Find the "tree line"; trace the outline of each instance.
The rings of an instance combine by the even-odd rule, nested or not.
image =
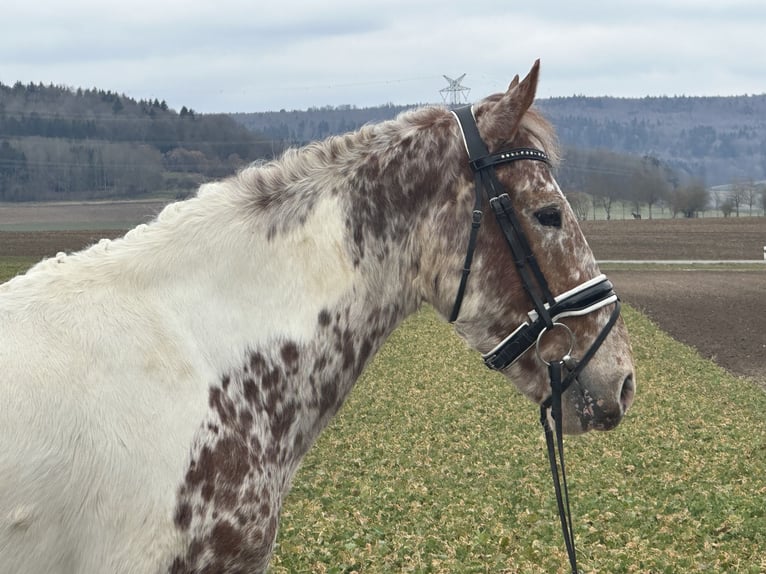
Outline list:
[[[758,181],[766,180],[766,94],[723,97],[662,97],[628,98],[574,96],[570,97],[537,99],[536,105],[554,125],[560,140],[566,148],[585,150],[602,150],[638,157],[649,156],[657,158],[675,170],[683,180],[700,179],[708,187],[749,180]],[[376,107],[328,106],[300,110],[234,114],[236,120],[276,141],[298,145],[336,133],[358,128],[366,123],[390,119],[402,111],[416,106],[396,106],[390,104]]]
[[[711,209],[721,212],[725,216],[766,212],[766,184],[748,180],[714,189],[709,189],[699,177],[689,177],[658,158],[647,154],[639,157],[602,150],[584,150],[570,147],[565,149],[564,160],[556,176],[570,203],[580,219],[595,218],[597,213],[602,214],[608,219],[612,218],[615,208],[629,206],[629,216],[636,218],[654,217],[659,210],[664,217],[667,210],[672,217],[694,218]]]
[[[0,201],[16,201],[129,197],[161,191],[182,194],[196,187],[204,180],[223,176],[256,159],[271,156],[274,152],[271,143],[224,114],[197,114],[185,105],[178,113],[160,100],[137,100],[110,91],[74,89],[51,85],[17,83],[10,87],[0,83]]]
[[[109,91],[36,84],[0,85],[0,201],[131,197],[161,191],[182,196],[207,179],[222,177],[254,160],[276,156],[285,148],[362,127],[366,122],[387,120],[413,106],[388,105],[371,108],[344,106],[251,114],[199,114],[184,105],[177,113],[162,100],[137,100]],[[659,153],[637,153],[646,145],[668,148],[658,140],[668,128],[655,125],[669,106],[676,126],[687,136],[691,155],[706,144],[720,150],[722,128],[733,125],[726,117],[713,121],[715,127],[682,127],[677,118],[701,106],[697,98],[649,100],[653,108],[639,121],[628,100],[605,98],[544,100],[545,112],[552,112],[566,155],[558,174],[560,184],[581,218],[592,217],[597,212],[611,219],[617,208],[643,218],[668,210],[675,217],[694,217],[712,206],[727,216],[764,208],[764,187],[745,173],[725,189],[708,190],[710,173],[701,164],[696,171],[676,156]],[[734,108],[736,121],[753,113],[745,104],[761,109],[765,98],[701,99],[704,111],[714,113],[722,104]],[[755,150],[766,149],[757,121],[753,119],[752,128],[739,130],[740,146],[728,146],[729,152],[744,149],[741,142],[756,141]],[[561,120],[574,106],[580,112],[569,125]],[[635,142],[630,154],[611,137]],[[582,144],[588,132],[595,138],[598,145]],[[612,110],[613,119],[603,120],[604,110]],[[618,127],[611,131],[603,127],[613,124]]]

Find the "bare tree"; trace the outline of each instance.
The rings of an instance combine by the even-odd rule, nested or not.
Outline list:
[[[709,205],[710,195],[702,180],[696,180],[675,189],[671,197],[671,206],[674,219],[678,213],[682,213],[686,218],[696,217],[699,213],[704,211]]]
[[[729,201],[736,216],[739,217],[740,213],[740,206],[745,202],[746,192],[748,185],[745,181],[739,181],[733,185],[729,194]]]
[[[721,196],[721,192],[717,191],[714,191],[710,194],[713,201],[713,205],[715,210],[719,212],[721,204],[722,201]]]
[[[758,188],[752,179],[745,182],[745,186],[743,192],[743,202],[748,205],[748,212],[749,216],[752,216],[753,205],[756,204],[758,196]]]
[[[579,191],[574,191],[566,194],[565,196],[573,210],[577,218],[582,221],[587,220],[589,211],[590,199],[586,193]]]
[[[599,196],[598,199],[605,212],[606,219],[609,220],[611,219],[611,209],[613,201],[613,197],[609,196]]]
[[[662,200],[668,197],[671,187],[667,174],[669,170],[667,170],[657,158],[650,156],[645,156],[634,178],[634,186],[636,199],[648,205],[649,218],[652,219],[652,206]]]
[[[559,172],[559,181],[568,188],[583,190],[590,196],[589,201],[595,218],[599,209],[604,208],[607,218],[611,218],[611,208],[614,202],[626,199],[630,196],[630,183],[637,161],[634,157],[618,154],[601,149],[593,150],[567,149],[565,162]]]

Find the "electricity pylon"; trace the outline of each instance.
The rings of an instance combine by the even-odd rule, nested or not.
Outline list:
[[[470,88],[462,85],[461,82],[466,75],[465,73],[456,79],[453,79],[445,75],[443,77],[448,81],[448,86],[439,90],[444,102],[448,103],[452,106],[456,106],[463,103],[467,103],[468,99],[468,95],[470,92]]]

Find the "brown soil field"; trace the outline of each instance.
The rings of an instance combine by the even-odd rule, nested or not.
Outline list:
[[[581,226],[597,259],[602,260],[683,260],[687,259],[702,260],[763,260],[763,249],[766,244],[766,217],[730,217],[720,218],[589,221],[581,222]]]
[[[145,200],[54,202],[0,203],[0,231],[39,230],[83,230],[98,229],[125,230],[147,221],[156,215],[169,200],[147,199]]]
[[[606,271],[621,299],[647,315],[666,332],[676,339],[695,348],[703,356],[711,359],[734,374],[751,377],[766,388],[766,264],[761,271],[718,270],[710,271],[696,269],[688,270]]]
[[[766,384],[766,263],[749,270],[739,270],[731,266],[685,270],[676,266],[659,270],[655,267],[606,270],[623,300],[646,314],[674,338],[694,347],[705,357],[710,358],[735,374],[751,377],[761,384]],[[766,243],[766,217],[742,217],[721,219],[584,221],[582,228],[598,260],[746,260],[763,261],[763,248]],[[0,257],[11,256],[43,257],[77,250],[104,237],[115,237],[159,210],[161,204],[132,204],[120,206],[48,206],[7,208],[7,204],[0,206],[0,230],[10,225],[44,230],[38,231],[0,231]],[[118,230],[107,221],[131,223]],[[47,231],[43,229],[56,229],[62,219],[66,222],[62,231]],[[70,229],[73,221],[79,229]]]
[[[766,216],[715,219],[669,220],[583,221],[582,228],[598,260],[752,260],[762,262],[742,271],[735,266],[695,266],[685,269],[674,266],[668,269],[632,267],[628,270],[615,269],[606,271],[622,299],[648,316],[674,338],[697,349],[702,356],[710,358],[734,374],[750,377],[766,389],[766,264],[763,260],[763,249],[766,244]]]
[[[64,230],[60,231],[0,231],[0,257],[19,256],[40,258],[53,256],[60,252],[70,252],[77,251],[87,246],[97,242],[102,238],[114,238],[124,234],[126,230],[93,230],[89,231],[77,230]]]

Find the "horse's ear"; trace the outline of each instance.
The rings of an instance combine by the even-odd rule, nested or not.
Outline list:
[[[516,87],[516,92],[513,96],[518,101],[517,105],[522,111],[522,115],[532,104],[535,98],[539,75],[540,61],[538,58],[534,63],[530,71],[524,79]],[[508,96],[512,96],[511,92],[509,88]]]
[[[517,75],[512,81],[508,90],[497,99],[491,97],[485,102],[486,106],[476,110],[477,121],[485,142],[493,151],[510,140],[518,129],[524,115],[534,102],[539,75],[540,63],[537,59],[525,78],[519,82]]]

